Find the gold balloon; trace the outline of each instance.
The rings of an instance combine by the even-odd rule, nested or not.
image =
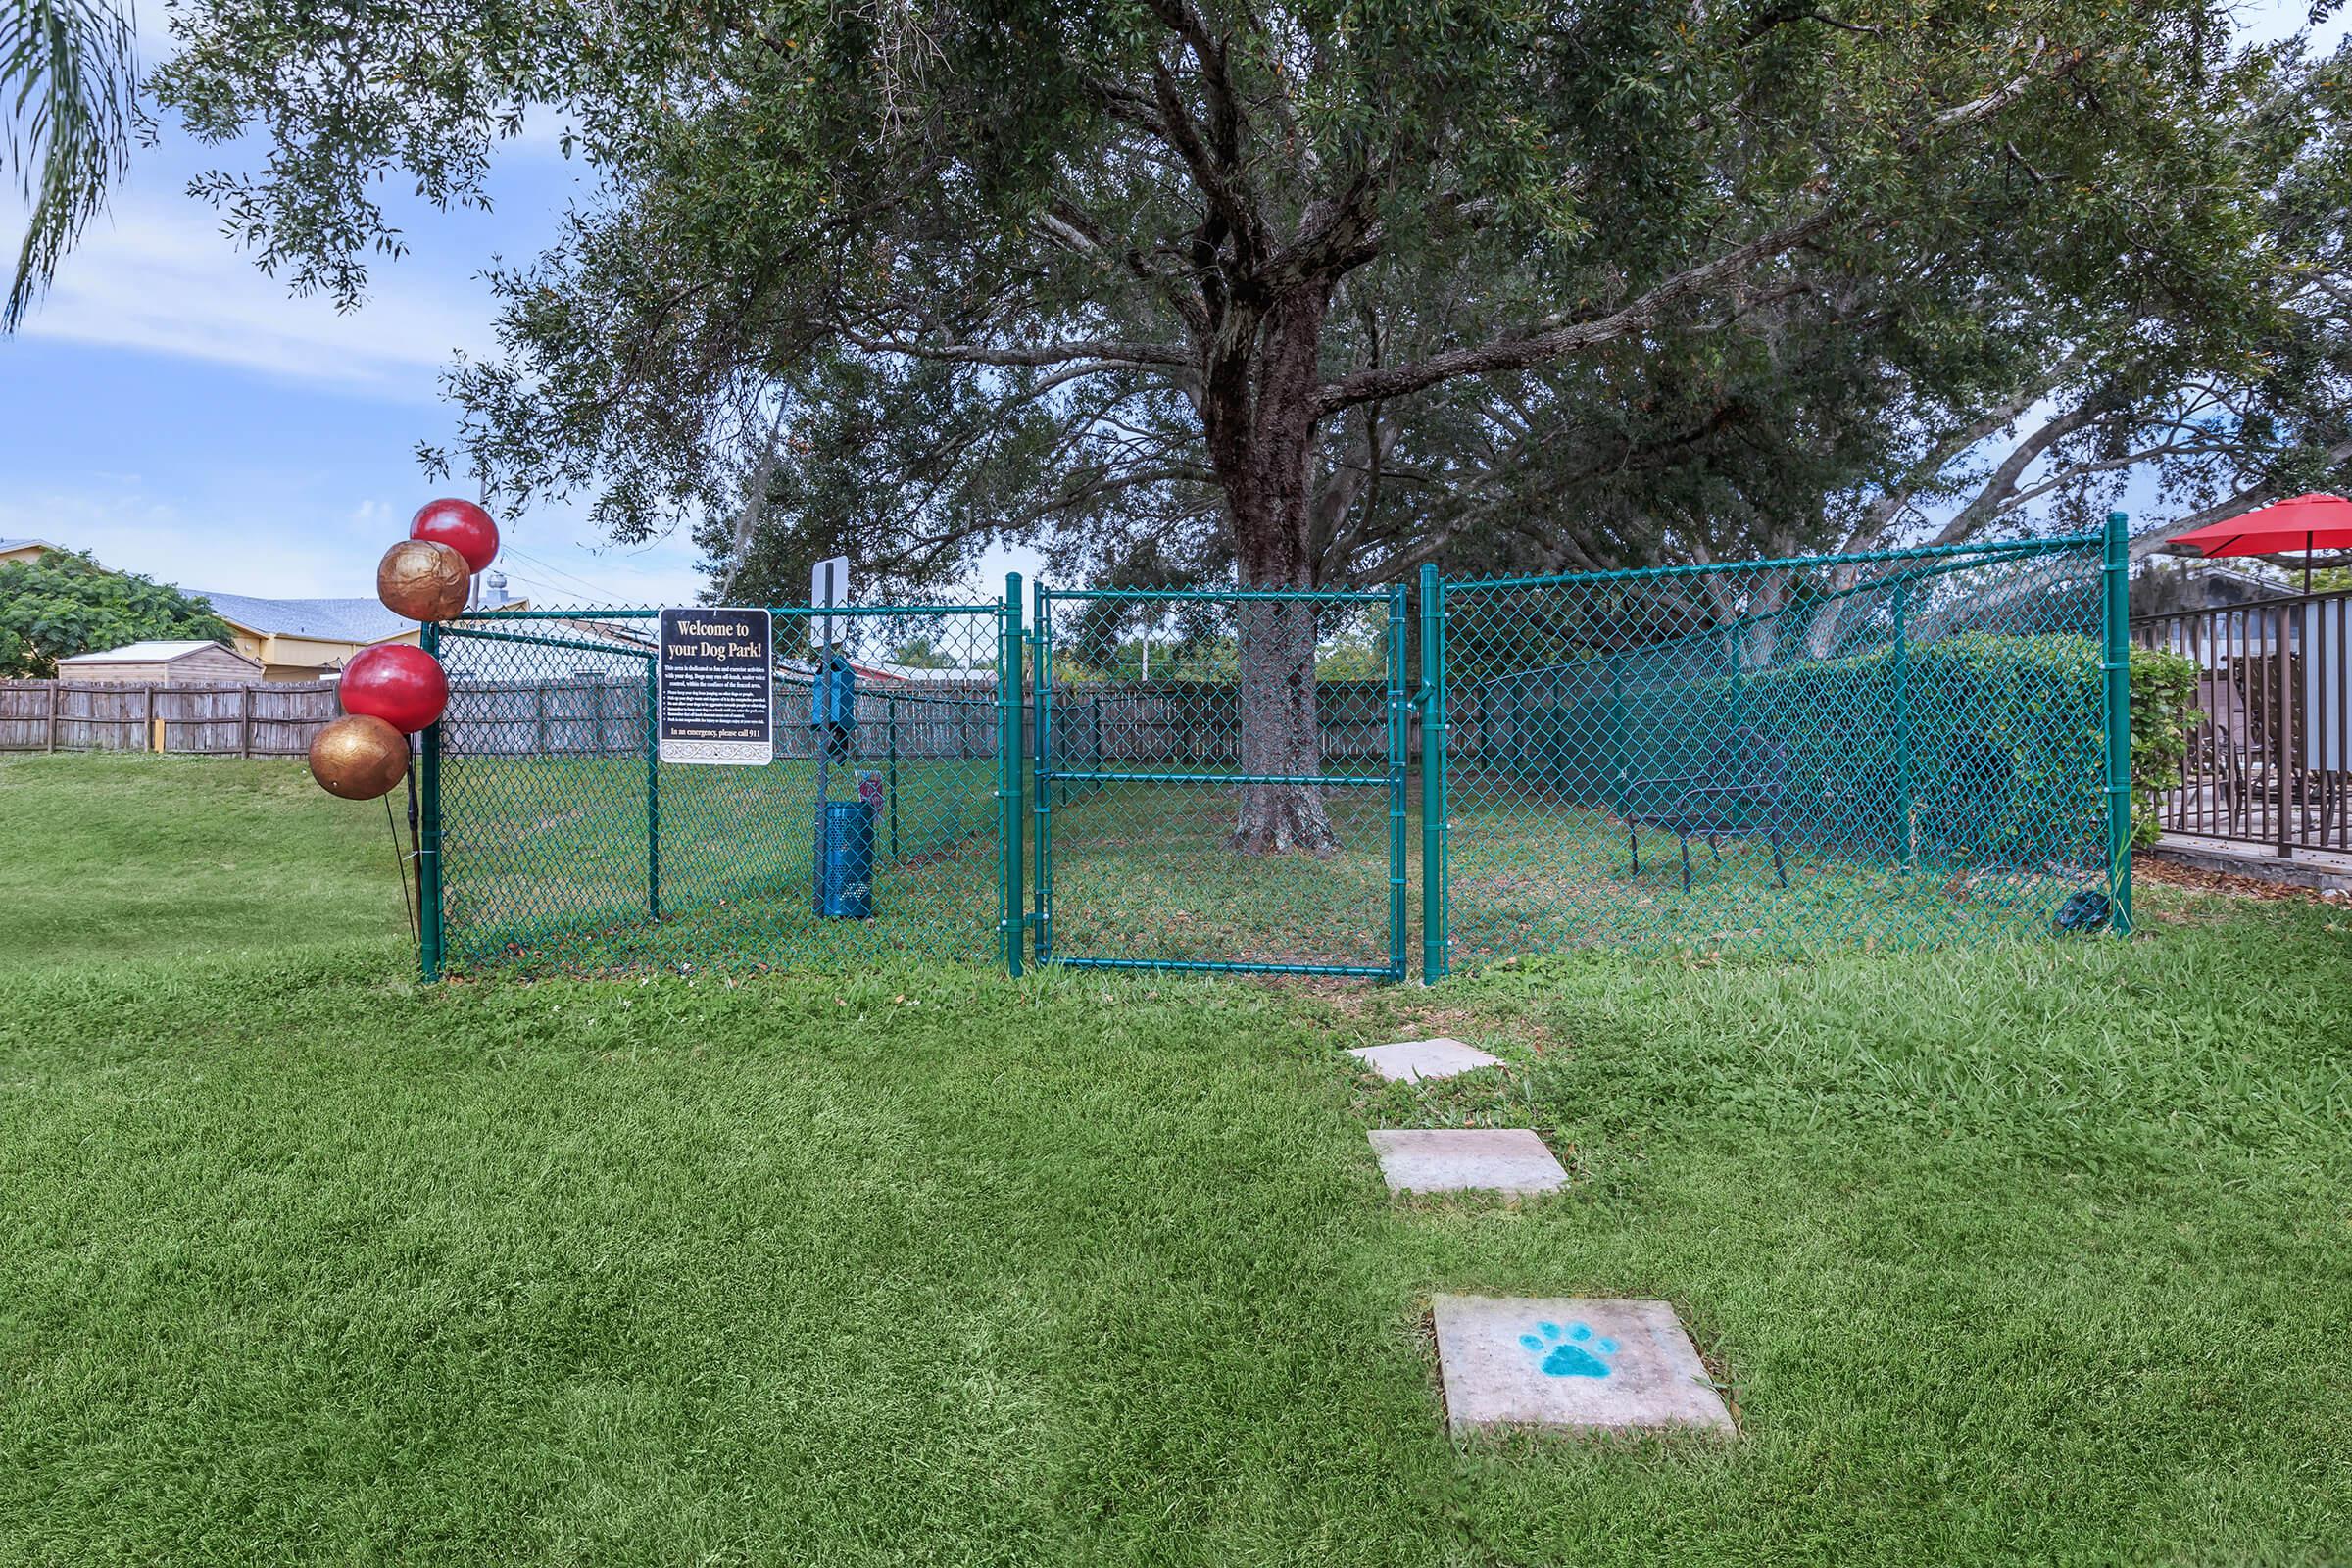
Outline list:
[[[388,609],[405,617],[420,621],[441,621],[454,617],[465,609],[469,594],[470,578],[466,559],[453,547],[436,541],[411,539],[394,544],[382,557],[377,571],[378,596]]]
[[[309,765],[316,781],[330,794],[349,800],[371,800],[383,796],[401,782],[406,773],[410,755],[407,738],[383,719],[367,715],[344,715],[321,727],[309,748]]]

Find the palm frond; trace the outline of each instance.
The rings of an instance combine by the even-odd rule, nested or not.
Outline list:
[[[103,204],[110,183],[127,160],[136,72],[133,30],[128,11],[102,0],[0,0],[0,141],[30,213],[0,321],[0,334],[12,332],[54,276],[61,259]]]

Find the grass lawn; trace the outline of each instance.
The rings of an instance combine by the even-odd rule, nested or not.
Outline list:
[[[681,963],[740,970],[925,957],[985,961],[1000,949],[995,763],[985,760],[860,760],[831,767],[824,788],[832,802],[857,800],[860,771],[894,783],[874,820],[873,920],[819,919],[812,899],[818,768],[810,759],[787,759],[760,768],[662,765],[652,791],[642,759],[607,756],[453,758],[443,765],[445,900],[451,968],[577,975]],[[662,918],[648,917],[657,897]]]
[[[941,964],[842,975],[414,985],[378,816],[283,782],[284,765],[34,758],[0,770],[12,848],[0,960],[0,1562],[1681,1564],[1780,1562],[2326,1563],[2352,1552],[2352,913],[2148,890],[2140,942],[1978,946],[1782,964],[1580,957],[1503,965],[1431,991],[1051,974],[1019,981]],[[1425,1303],[1438,1292],[1656,1295],[1675,1301],[1738,1403],[1737,1443],[1451,1442],[1443,1429]],[[1532,1204],[1390,1202],[1362,1139],[1365,1125],[1534,1125],[1572,1170],[1571,1193]],[[1497,1052],[1513,1071],[1421,1089],[1373,1085],[1342,1049],[1438,1031]],[[276,912],[223,949],[201,911],[234,902]]]
[[[1000,940],[994,764],[971,760],[907,760],[869,769],[886,786],[874,824],[873,919],[819,919],[811,904],[816,764],[801,758],[757,768],[663,766],[655,792],[636,757],[465,757],[445,766],[445,890],[451,968],[460,972],[598,975],[685,964],[735,971],[935,957],[990,962]],[[1928,856],[1905,869],[1886,851],[1788,839],[1783,872],[1761,837],[1693,843],[1690,887],[1683,888],[1675,836],[1650,827],[1637,872],[1623,822],[1596,807],[1513,791],[1466,774],[1452,809],[1452,956],[1458,971],[1531,953],[1588,947],[1783,956],[1842,947],[1896,948],[2046,933],[2057,909],[2092,880],[2058,861],[2002,870]],[[1392,956],[1392,803],[1384,783],[1324,792],[1340,849],[1329,858],[1231,856],[1234,792],[1210,785],[1117,782],[1092,788],[1054,787],[1052,950],[1056,957],[1384,967]],[[1404,947],[1418,948],[1420,806],[1405,802]],[[864,762],[833,769],[830,798],[849,799]],[[1036,876],[1033,811],[1022,874]]]
[[[365,938],[406,941],[407,917],[393,867],[407,838],[396,848],[380,803],[335,805],[323,798],[301,760],[243,762],[140,754],[0,755],[0,970],[59,961],[134,962],[198,955],[273,954],[295,944]]]

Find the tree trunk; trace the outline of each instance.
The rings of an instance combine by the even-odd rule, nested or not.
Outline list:
[[[1243,589],[1300,589],[1314,586],[1308,502],[1321,327],[1328,302],[1326,286],[1316,283],[1277,296],[1259,313],[1230,316],[1208,354],[1203,416],[1211,460],[1227,497]],[[1315,606],[1309,601],[1243,601],[1239,626],[1240,764],[1245,774],[1296,778],[1320,775],[1322,761],[1314,665],[1317,638]],[[1294,783],[1243,785],[1231,847],[1240,854],[1262,855],[1303,850],[1325,858],[1340,848],[1318,787]]]
[[[1316,617],[1313,604],[1305,602],[1246,601],[1241,607],[1240,759],[1244,773],[1299,777],[1320,774],[1322,760],[1315,675]],[[1319,788],[1308,784],[1244,784],[1232,847],[1243,854],[1277,854],[1302,849],[1324,858],[1339,848]]]

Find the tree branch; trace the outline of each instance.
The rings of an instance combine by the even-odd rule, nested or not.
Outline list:
[[[1835,208],[1826,206],[1809,217],[1671,276],[1632,302],[1603,317],[1540,328],[1478,346],[1443,352],[1416,363],[1386,369],[1365,369],[1324,386],[1318,398],[1318,414],[1328,414],[1373,398],[1400,396],[1455,377],[1519,369],[1628,335],[1648,324],[1672,305],[1733,277],[1756,264],[1795,248],[1831,223]],[[1916,148],[1931,138],[1989,118],[2019,99],[2039,80],[2073,72],[2087,55],[2080,48],[2051,54],[2045,41],[2037,38],[2020,74],[1977,98],[1934,114],[1905,143]]]
[[[2278,486],[2267,477],[2244,487],[2224,500],[2163,525],[2132,540],[2131,554],[2134,561],[2165,550],[2174,538],[2215,522],[2241,515],[2278,499]],[[2325,461],[2331,466],[2352,462],[2352,437],[2335,443],[2324,450]]]
[[[2012,449],[1975,495],[1933,540],[1936,546],[1964,542],[1998,514],[2016,491],[2019,477],[2054,444],[2102,418],[2111,411],[2088,401],[2043,424]]]
[[[1708,289],[1758,263],[1793,249],[1829,224],[1832,215],[1825,210],[1667,278],[1635,300],[1605,316],[1469,347],[1442,352],[1403,366],[1362,370],[1320,388],[1317,412],[1326,415],[1372,399],[1401,396],[1457,377],[1520,369],[1629,335],[1653,321],[1671,306]]]
[[[1182,346],[1127,343],[1103,340],[1078,340],[1047,344],[1031,348],[994,348],[974,343],[923,344],[893,337],[871,337],[844,329],[842,339],[864,351],[957,363],[1016,367],[1059,366],[1078,361],[1104,361],[1103,368],[1128,368],[1142,366],[1192,368],[1196,358]]]

